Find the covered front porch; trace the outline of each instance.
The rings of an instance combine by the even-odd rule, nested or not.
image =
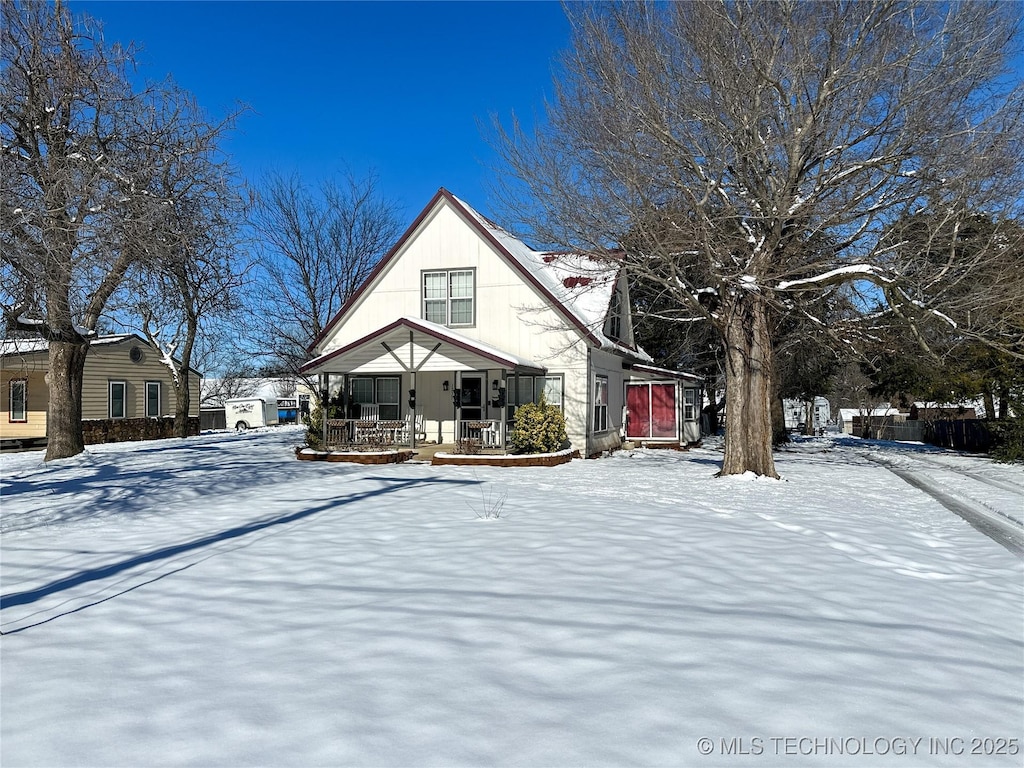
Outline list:
[[[459,453],[507,453],[509,428],[515,410],[508,394],[532,387],[535,377],[544,378],[544,367],[476,341],[438,325],[414,318],[401,318],[387,326],[304,364],[302,372],[319,376],[322,401],[328,404],[322,424],[324,446],[331,449],[370,451],[426,445],[450,444]]]

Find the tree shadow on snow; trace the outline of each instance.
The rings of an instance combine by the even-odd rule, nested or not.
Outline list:
[[[354,473],[363,469],[354,465],[337,464],[328,466],[299,462],[286,453],[284,458],[274,455],[258,456],[231,454],[216,453],[208,463],[198,456],[207,446],[198,445],[189,448],[181,462],[133,467],[122,460],[107,459],[100,453],[86,466],[75,466],[72,472],[62,475],[59,467],[38,478],[3,478],[3,497],[12,500],[23,494],[36,494],[45,498],[45,510],[5,514],[2,528],[5,532],[30,530],[37,527],[90,519],[112,514],[127,515],[161,509],[178,500],[186,500],[193,505],[206,496],[221,500],[235,492],[251,489],[254,477],[272,477],[279,483],[304,479],[314,472],[321,478]]]
[[[238,540],[251,535],[290,524],[327,511],[375,497],[403,491],[416,486],[441,484],[452,485],[473,485],[479,481],[442,478],[371,478],[366,479],[382,482],[384,487],[329,500],[321,504],[295,512],[276,516],[238,526],[190,541],[165,547],[137,555],[118,562],[87,569],[32,589],[0,595],[0,610],[29,605],[50,596],[93,582],[104,580],[139,566],[164,561],[186,553],[198,551],[227,541]],[[13,634],[110,599],[111,595],[29,625],[6,631],[2,634]],[[136,584],[117,593],[122,594],[141,586]],[[164,573],[148,581],[153,581],[171,574]],[[190,563],[172,573],[191,567]]]

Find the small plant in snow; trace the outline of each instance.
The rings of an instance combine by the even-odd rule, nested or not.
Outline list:
[[[499,490],[487,484],[480,483],[481,505],[479,509],[475,506],[472,507],[478,519],[488,520],[501,518],[508,495],[508,490]],[[476,478],[475,472],[473,477]]]

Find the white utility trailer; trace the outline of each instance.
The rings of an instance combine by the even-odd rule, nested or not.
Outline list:
[[[257,427],[276,425],[279,423],[277,398],[247,397],[225,400],[226,428],[239,431]]]

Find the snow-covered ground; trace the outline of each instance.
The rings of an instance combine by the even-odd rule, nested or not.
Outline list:
[[[373,467],[295,461],[299,431],[284,428],[172,441],[96,446],[80,457],[43,466],[38,452],[2,456],[0,765],[14,766],[307,765],[1020,766],[1024,723],[1024,574],[1022,561],[877,463],[868,453],[946,462],[993,479],[985,504],[1020,510],[1024,471],[980,459],[840,438],[803,440],[777,457],[784,481],[715,477],[716,451],[636,451],[550,468],[433,467],[422,463]]]

